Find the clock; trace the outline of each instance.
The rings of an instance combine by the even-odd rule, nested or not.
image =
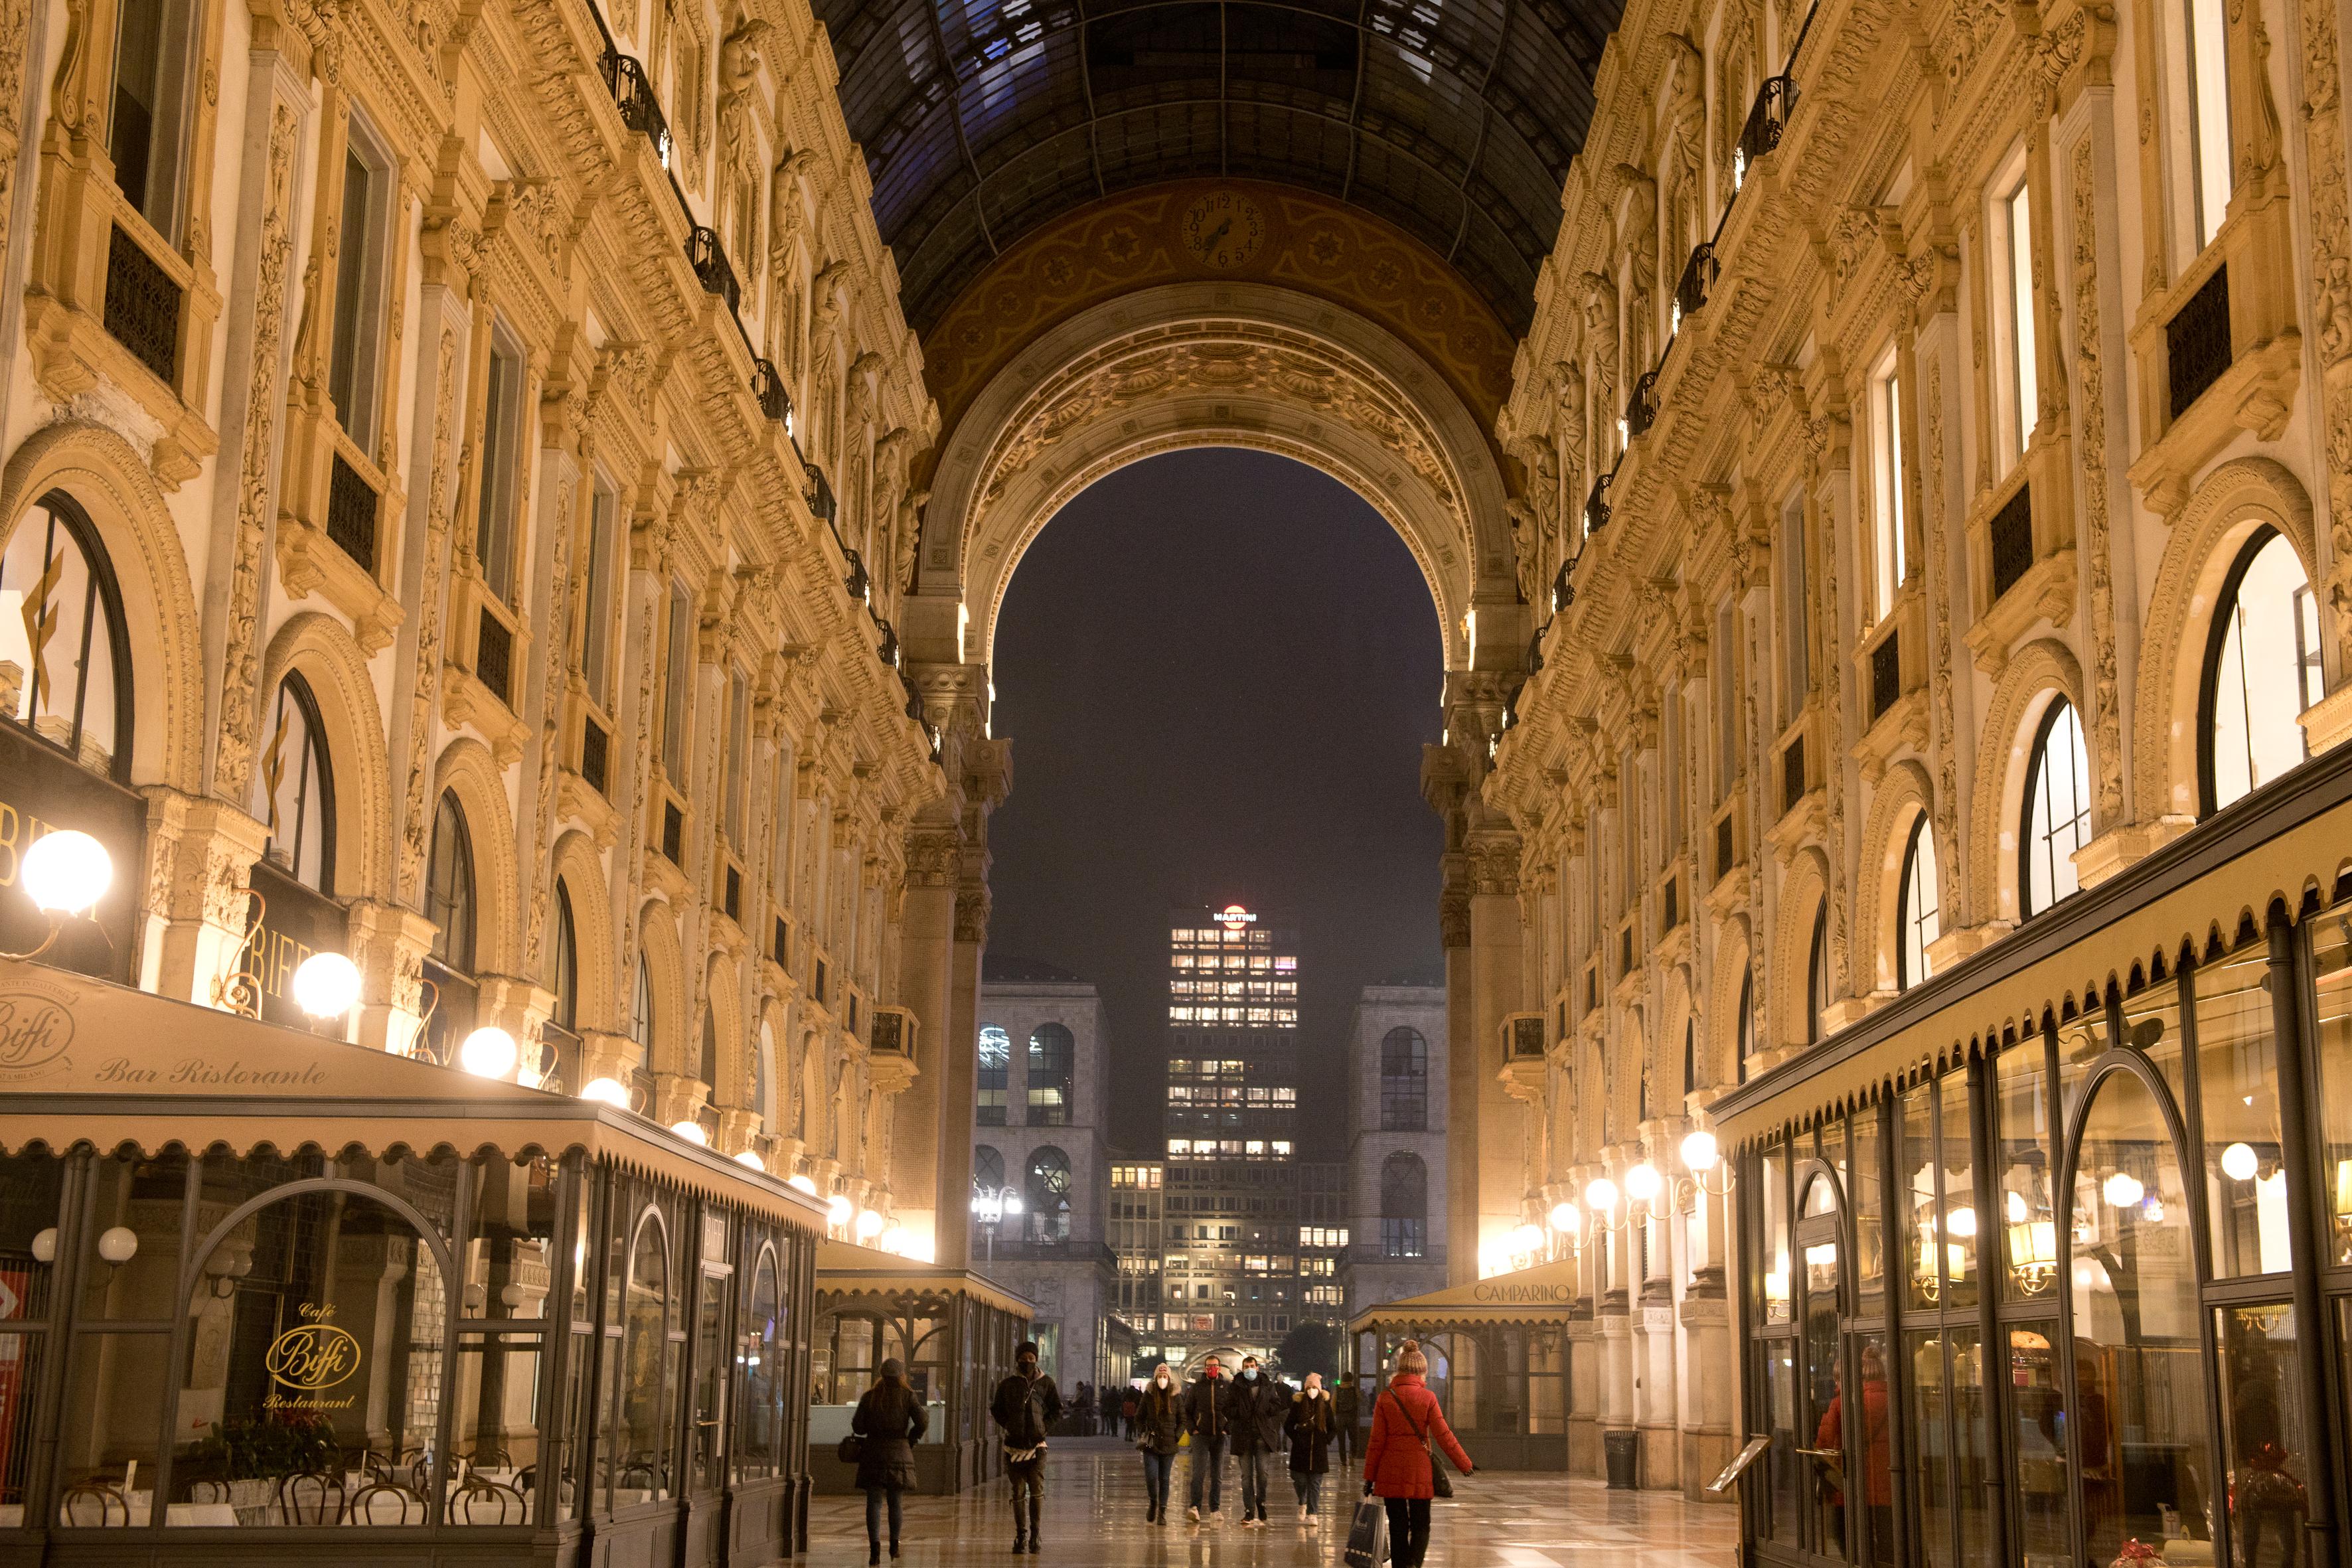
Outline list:
[[[1179,226],[1183,247],[1196,260],[1214,268],[1230,269],[1245,264],[1258,252],[1265,236],[1265,217],[1257,204],[1247,196],[1231,191],[1212,193],[1198,199],[1184,212]]]

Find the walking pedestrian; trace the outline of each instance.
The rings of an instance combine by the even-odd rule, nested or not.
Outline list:
[[[1077,1435],[1090,1435],[1093,1413],[1091,1386],[1083,1379],[1076,1384],[1075,1396],[1069,1403],[1069,1411],[1078,1428]]]
[[[1130,1387],[1123,1392],[1119,1409],[1122,1438],[1133,1441],[1137,1435],[1137,1423],[1141,1401],[1136,1390]],[[1163,1363],[1160,1371],[1166,1371]]]
[[[1433,1440],[1465,1476],[1475,1468],[1444,1418],[1436,1398],[1424,1385],[1429,1363],[1416,1341],[1405,1340],[1396,1351],[1388,1387],[1374,1402],[1370,1433],[1365,1447],[1365,1494],[1381,1496],[1387,1510],[1391,1568],[1422,1568],[1429,1545],[1431,1500],[1435,1490],[1434,1459],[1427,1445]]]
[[[1245,1356],[1232,1394],[1231,1436],[1242,1489],[1244,1528],[1265,1528],[1270,1463],[1272,1457],[1286,1447],[1284,1426],[1288,1405],[1287,1391],[1265,1374],[1255,1356]]]
[[[1000,1428],[1007,1473],[1012,1485],[1015,1530],[1014,1552],[1039,1553],[1044,1468],[1048,1431],[1063,1414],[1063,1401],[1053,1379],[1041,1372],[1036,1343],[1024,1341],[1016,1350],[1016,1371],[1000,1383],[991,1405],[991,1415]]]
[[[866,1491],[869,1565],[881,1562],[881,1522],[887,1503],[889,1554],[894,1561],[900,1556],[903,1491],[917,1483],[912,1445],[923,1438],[929,1420],[923,1402],[912,1392],[900,1360],[889,1357],[881,1363],[876,1382],[861,1397],[852,1417],[851,1430],[863,1438],[855,1483]]]
[[[1343,1469],[1351,1466],[1359,1440],[1359,1432],[1361,1415],[1360,1388],[1353,1373],[1339,1374],[1333,1396],[1333,1421],[1339,1451],[1339,1463]]]
[[[1222,1472],[1229,1435],[1228,1387],[1223,1380],[1221,1360],[1213,1354],[1206,1359],[1202,1374],[1184,1393],[1184,1422],[1190,1443],[1188,1522],[1200,1523],[1205,1484],[1208,1511],[1213,1516],[1221,1510]]]
[[[1289,1443],[1289,1471],[1298,1504],[1301,1528],[1308,1528],[1311,1521],[1319,1515],[1322,1482],[1328,1467],[1328,1450],[1333,1433],[1334,1400],[1323,1386],[1319,1373],[1307,1373],[1304,1387],[1293,1395],[1286,1422]]]
[[[1147,1487],[1147,1523],[1166,1526],[1170,1487],[1174,1459],[1185,1430],[1185,1400],[1173,1372],[1165,1363],[1160,1364],[1139,1399],[1130,1392],[1125,1405],[1130,1427],[1138,1429],[1137,1444],[1142,1454]]]

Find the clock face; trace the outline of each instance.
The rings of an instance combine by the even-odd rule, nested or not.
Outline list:
[[[1264,240],[1266,225],[1261,209],[1251,198],[1231,192],[1217,192],[1200,198],[1185,212],[1181,223],[1181,235],[1186,249],[1202,264],[1223,269],[1242,266],[1256,254]]]

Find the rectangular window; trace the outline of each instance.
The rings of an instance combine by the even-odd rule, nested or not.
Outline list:
[[[683,793],[685,785],[686,755],[693,612],[692,595],[684,582],[674,580],[671,590],[662,727],[662,764],[672,787]]]
[[[725,817],[730,843],[740,853],[746,842],[745,811],[749,780],[746,773],[749,754],[750,696],[748,679],[739,666],[730,672],[729,707],[728,756],[725,784]]]
[[[611,598],[613,566],[611,556],[618,504],[617,493],[600,478],[593,485],[581,615],[583,627],[581,644],[582,672],[590,700],[610,712],[610,651],[613,628],[618,617]]]
[[[2186,35],[2189,91],[2192,218],[2199,250],[2210,244],[2222,223],[2232,189],[2232,162],[2231,151],[2231,110],[2226,56],[2226,32],[2222,0],[2186,0]]]
[[[1802,495],[1792,495],[1783,509],[1778,563],[1780,594],[1779,637],[1781,646],[1782,726],[1794,721],[1811,693],[1810,637],[1804,530],[1805,517]]]
[[[2002,199],[2006,247],[2007,297],[2013,418],[2014,455],[2021,455],[2029,445],[2038,416],[2038,380],[2032,283],[2032,236],[2030,182],[2021,176],[2012,192]]]
[[[339,422],[354,445],[373,460],[380,401],[380,373],[390,194],[395,185],[356,110],[349,119],[335,289],[329,387]]]
[[[1890,358],[1888,368],[1874,384],[1873,420],[1876,463],[1875,548],[1874,553],[1874,621],[1890,615],[1907,572],[1904,507],[1905,477],[1901,433],[1902,412],[1899,379]]]
[[[178,243],[192,8],[182,0],[123,0],[118,14],[114,86],[107,145],[119,188],[127,201],[167,243]]]
[[[1711,658],[1711,689],[1716,712],[1716,795],[1718,801],[1727,797],[1738,773],[1738,704],[1736,643],[1738,613],[1734,600],[1727,595],[1717,608],[1714,647]]]
[[[502,341],[494,340],[490,351],[485,397],[485,416],[477,529],[477,555],[486,585],[501,600],[511,602],[518,468],[521,441],[521,414],[524,366],[521,355]]]

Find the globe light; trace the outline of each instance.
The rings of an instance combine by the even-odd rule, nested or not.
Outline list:
[[[1596,1179],[1588,1185],[1585,1194],[1587,1205],[1597,1213],[1608,1213],[1613,1211],[1618,1200],[1619,1193],[1615,1183],[1605,1177]]]
[[[321,1020],[340,1017],[348,1012],[357,1001],[362,984],[359,971],[350,959],[338,952],[323,952],[313,953],[299,965],[292,979],[292,992],[298,1005],[309,1016]]]
[[[1972,1207],[1963,1206],[1953,1211],[1948,1217],[1948,1227],[1952,1236],[1962,1237],[1973,1237],[1978,1232],[1977,1216]]]
[[[1714,1134],[1705,1130],[1697,1130],[1687,1135],[1680,1144],[1680,1155],[1685,1168],[1695,1173],[1703,1174],[1716,1167],[1720,1158],[1719,1145]]]
[[[2242,1182],[2253,1178],[2259,1166],[2255,1152],[2245,1142],[2234,1142],[2227,1146],[2221,1153],[2220,1162],[2222,1172],[2232,1180]]]
[[[611,1077],[599,1077],[589,1081],[580,1092],[579,1098],[626,1110],[631,1102],[628,1089]]]
[[[708,1146],[708,1136],[698,1122],[691,1119],[684,1119],[671,1124],[668,1131],[684,1141],[698,1146]]]
[[[466,1072],[489,1079],[504,1079],[513,1072],[519,1058],[517,1043],[509,1033],[495,1026],[484,1026],[468,1034],[459,1048],[459,1063]]]
[[[2126,1173],[2117,1172],[2109,1175],[2103,1184],[2103,1194],[2111,1205],[2119,1208],[2130,1207],[2139,1203],[2145,1194],[2144,1184]]]
[[[1549,1212],[1549,1219],[1552,1229],[1562,1234],[1574,1235],[1580,1230],[1581,1222],[1580,1211],[1570,1203],[1563,1201],[1554,1205]]]
[[[734,1157],[737,1163],[748,1168],[764,1173],[766,1169],[764,1163],[756,1151],[748,1148],[738,1152]]]
[[[1017,1193],[1008,1192],[1003,1194],[1004,1212],[1009,1215],[1017,1215],[1023,1212],[1023,1202]]]
[[[828,1202],[828,1215],[834,1224],[845,1224],[851,1217],[855,1205],[845,1194],[836,1194]]]
[[[868,1241],[879,1235],[886,1224],[883,1215],[872,1210],[862,1210],[856,1214],[854,1227],[855,1236],[861,1241]]]
[[[1645,1161],[1632,1167],[1626,1173],[1624,1185],[1627,1195],[1634,1201],[1647,1202],[1656,1196],[1662,1185],[1661,1174],[1653,1164]]]
[[[36,1261],[42,1264],[50,1264],[54,1262],[57,1250],[58,1232],[55,1226],[45,1228],[36,1234],[31,1242],[31,1252]]]
[[[2013,1224],[2024,1224],[2029,1217],[2029,1207],[2023,1194],[2011,1190],[2007,1195],[2006,1203],[2008,1220]]]
[[[1533,1253],[1543,1246],[1543,1235],[1535,1225],[1523,1223],[1512,1232],[1512,1251],[1518,1253]]]
[[[139,1250],[139,1237],[135,1232],[125,1226],[117,1226],[105,1230],[98,1239],[97,1249],[102,1260],[110,1265],[119,1266],[131,1260]]]
[[[88,911],[103,897],[111,882],[111,858],[100,842],[86,833],[68,829],[52,831],[36,841],[23,853],[20,885],[37,909],[49,914],[78,915]]]
[[[797,1173],[786,1180],[788,1185],[806,1194],[814,1195],[817,1190],[814,1181],[805,1173]]]

